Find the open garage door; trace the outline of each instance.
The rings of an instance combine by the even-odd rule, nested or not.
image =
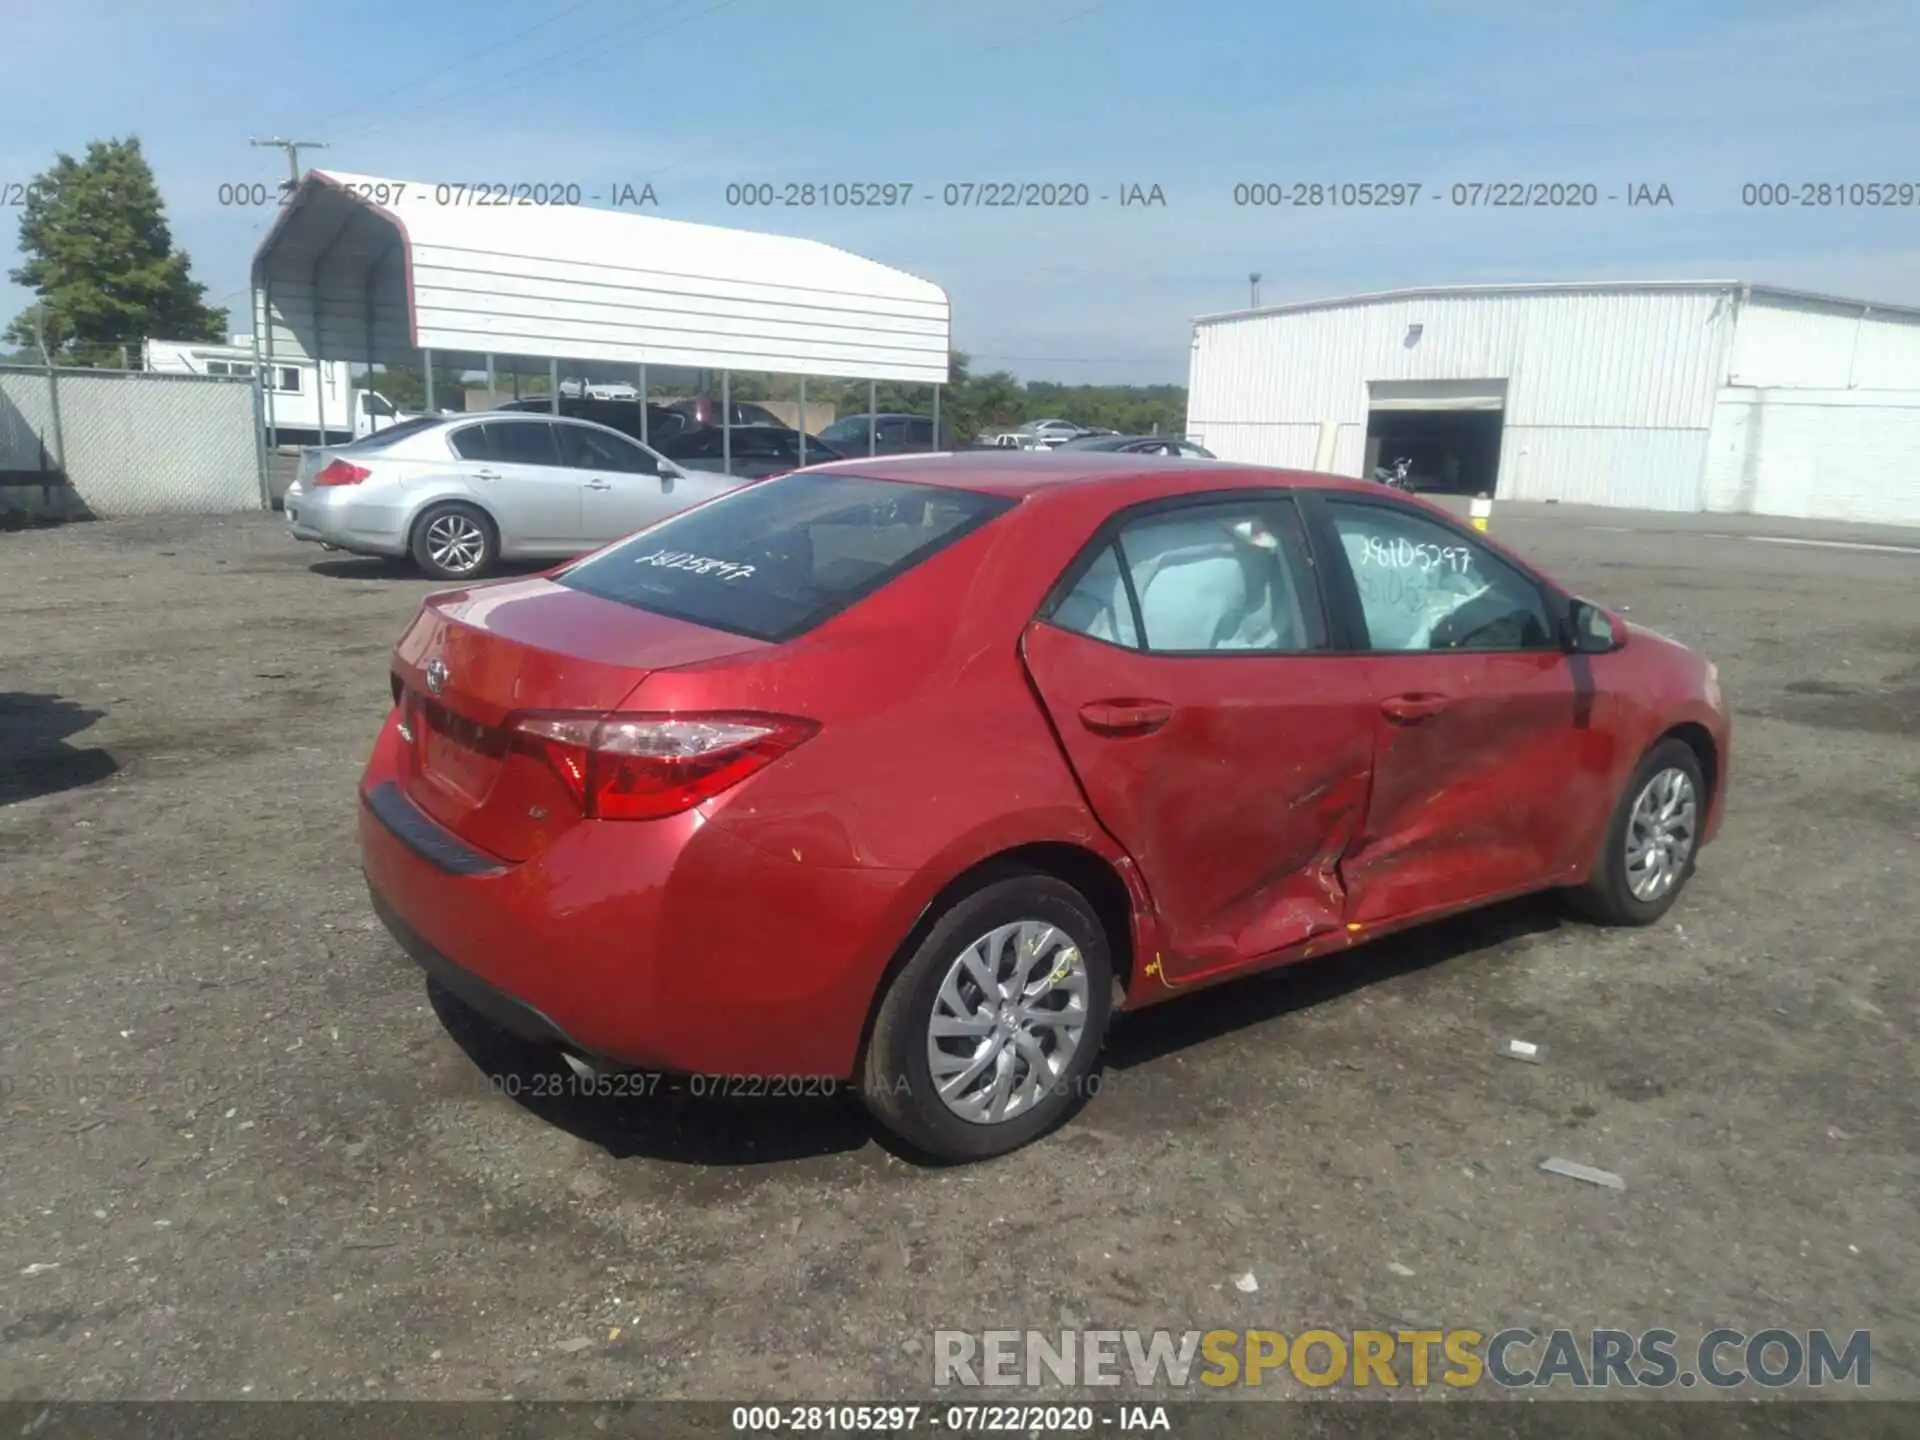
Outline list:
[[[1399,459],[1407,458],[1413,487],[1421,492],[1492,496],[1497,482],[1506,396],[1505,379],[1369,382],[1369,409],[1363,475],[1391,469]]]

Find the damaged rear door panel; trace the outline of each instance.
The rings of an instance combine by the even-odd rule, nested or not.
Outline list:
[[[1367,813],[1378,702],[1364,656],[1329,653],[1318,591],[1288,502],[1253,495],[1237,501],[1170,508],[1126,522],[1100,538],[1063,581],[1063,592],[1026,631],[1021,650],[1032,681],[1095,815],[1140,866],[1163,927],[1162,979],[1176,986],[1231,971],[1345,927],[1348,906],[1338,862],[1360,833]],[[1161,637],[1229,634],[1230,642],[1210,650],[1155,648]],[[1222,625],[1211,626],[1213,603],[1222,607]],[[1160,583],[1179,565],[1174,590]]]

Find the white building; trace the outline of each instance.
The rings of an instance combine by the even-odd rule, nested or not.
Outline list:
[[[1685,511],[1735,512],[1920,525],[1920,310],[1736,282],[1619,283],[1430,287],[1199,317],[1192,348],[1188,434],[1225,459],[1362,475],[1405,454],[1440,487],[1510,498]]]

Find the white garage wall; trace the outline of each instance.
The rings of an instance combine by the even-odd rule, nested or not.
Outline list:
[[[1190,374],[1189,430],[1225,459],[1295,466],[1312,465],[1323,421],[1339,426],[1336,470],[1360,473],[1369,382],[1506,379],[1508,392],[1499,494],[1506,497],[1620,504],[1675,510],[1700,509],[1702,464],[1732,333],[1736,286],[1553,286],[1413,292],[1201,320],[1196,327]],[[1413,325],[1421,327],[1416,343],[1406,343]]]
[[[1700,510],[1700,481],[1709,438],[1708,428],[1639,428],[1509,425],[1503,436],[1499,486],[1499,497],[1674,511]]]
[[[1920,526],[1920,392],[1729,388],[1718,403],[1706,465],[1705,508],[1712,511]]]
[[[1796,299],[1757,292],[1738,317],[1727,381],[1728,385],[1764,389],[1797,388],[1825,390],[1920,391],[1920,317],[1874,311],[1870,306]]]

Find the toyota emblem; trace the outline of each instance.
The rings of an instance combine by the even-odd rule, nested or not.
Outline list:
[[[448,668],[440,658],[434,658],[428,664],[424,673],[429,692],[435,695],[442,694],[449,676]]]

